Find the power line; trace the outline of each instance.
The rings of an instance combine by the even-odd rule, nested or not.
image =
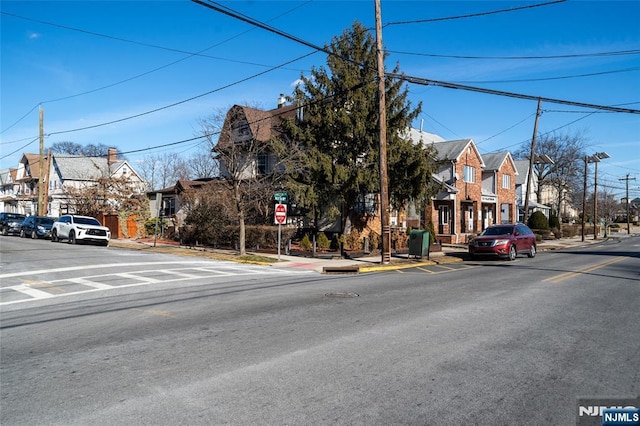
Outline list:
[[[458,83],[488,84],[489,83],[518,83],[525,82],[546,81],[566,79],[589,77],[610,74],[627,72],[631,72],[640,70],[640,67],[632,67],[623,69],[606,71],[591,73],[581,74],[566,76],[546,77],[526,79],[497,80],[473,81],[458,81]]]
[[[71,95],[59,98],[41,101],[16,121],[4,129],[0,131],[0,135],[12,128],[24,119],[35,109],[42,104],[56,102],[73,98],[104,90],[145,76],[169,67],[196,56],[231,62],[264,67],[269,67],[269,65],[253,63],[249,62],[216,57],[202,54],[204,52],[241,36],[253,30],[253,28],[239,33],[196,52],[189,52],[140,42],[111,36],[99,33],[30,18],[2,11],[0,13],[10,16],[43,24],[93,35],[96,36],[154,48],[178,52],[187,54],[188,56],[182,58],[164,65],[145,72],[108,85]],[[303,6],[303,4],[295,7],[273,18],[273,20],[285,15],[298,8]],[[309,0],[304,4],[308,4]]]
[[[636,55],[640,54],[640,50],[629,50],[605,52],[586,53],[574,54],[552,55],[528,56],[483,56],[461,55],[452,55],[436,54],[422,53],[387,50],[388,53],[404,55],[454,59],[494,60],[531,60],[554,59],[567,59],[572,58],[595,57],[617,56],[626,55]]]
[[[387,73],[388,76],[406,81],[412,83],[422,85],[429,85],[443,87],[453,89],[457,89],[482,93],[509,97],[530,100],[535,100],[542,99],[544,102],[561,104],[600,110],[610,111],[623,113],[640,114],[640,110],[610,106],[591,104],[545,97],[528,95],[483,88],[423,78],[394,73]]]
[[[473,17],[484,16],[495,14],[511,12],[524,9],[528,9],[556,4],[565,2],[567,0],[556,0],[548,2],[531,5],[517,7],[476,13],[456,16],[448,17],[424,19],[419,20],[390,22],[384,25],[383,27],[394,25],[401,25],[421,23],[432,22],[436,22],[450,20],[461,19]]]

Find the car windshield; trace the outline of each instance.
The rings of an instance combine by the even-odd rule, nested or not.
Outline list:
[[[78,224],[102,226],[100,222],[93,218],[75,217],[74,222]]]
[[[24,215],[18,214],[12,214],[10,213],[6,215],[7,220],[8,219],[24,219],[25,217]]]
[[[53,218],[46,217],[44,218],[38,218],[37,221],[38,224],[53,224],[54,220]]]
[[[496,227],[491,227],[484,230],[481,235],[508,235],[512,234],[513,230],[513,226],[500,226]]]

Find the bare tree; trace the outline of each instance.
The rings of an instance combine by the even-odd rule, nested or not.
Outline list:
[[[158,190],[173,185],[179,180],[185,179],[187,180],[191,179],[190,170],[187,162],[175,153],[164,153],[145,156],[138,166],[138,168],[144,180],[149,183],[150,190]]]
[[[212,151],[212,147],[208,144],[204,144],[199,147],[198,151],[191,155],[186,161],[187,166],[193,179],[208,178],[217,177],[219,174],[219,163],[214,159],[214,155]]]
[[[278,139],[274,131],[281,119],[280,115],[271,111],[264,111],[249,107],[236,106],[230,108],[225,114],[220,109],[207,119],[201,120],[202,132],[207,138],[219,164],[221,183],[226,186],[233,199],[239,230],[238,240],[240,254],[246,254],[246,233],[245,224],[248,218],[261,219],[266,222],[270,220],[274,191],[284,187],[288,171],[301,159],[300,151],[291,141]],[[288,110],[295,113],[293,109]]]
[[[104,175],[80,187],[73,186],[65,188],[65,197],[67,201],[67,210],[78,214],[97,217],[101,214],[117,213],[122,231],[127,229],[126,221],[131,215],[136,215],[142,224],[149,215],[149,207],[147,198],[140,192],[140,188],[125,177],[112,177]]]
[[[584,173],[581,161],[584,157],[586,139],[581,132],[571,133],[554,133],[540,135],[536,147],[536,156],[547,155],[553,160],[553,164],[540,163],[534,162],[534,171],[538,184],[536,191],[537,202],[542,204],[542,194],[545,187],[554,189],[555,198],[552,206],[559,214],[565,201],[574,204],[579,200],[571,197],[581,185],[580,183]],[[515,158],[527,160],[530,155],[530,146],[528,142],[522,145],[514,154]]]
[[[69,141],[55,142],[50,146],[53,153],[73,155],[81,155],[87,157],[99,157],[104,156],[108,152],[109,146],[102,144],[91,144],[83,145]],[[122,158],[120,154],[118,154],[118,158]]]

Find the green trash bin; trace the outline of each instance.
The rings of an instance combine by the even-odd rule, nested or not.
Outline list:
[[[409,237],[409,256],[415,256],[420,258],[425,257],[429,258],[429,250],[430,236],[428,231],[422,230],[411,230]]]

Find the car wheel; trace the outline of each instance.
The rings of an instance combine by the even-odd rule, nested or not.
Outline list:
[[[68,241],[69,244],[76,244],[76,240],[75,233],[74,231],[70,231]]]
[[[8,232],[6,228],[3,228],[2,230],[2,234],[3,236],[7,236],[8,234]]]
[[[19,235],[21,238],[25,238],[25,234],[24,230],[21,229]]]
[[[56,242],[58,241],[57,234],[55,230],[52,230],[51,235],[51,240],[52,242]]]
[[[37,234],[35,230],[32,230],[31,234],[31,238],[33,239],[37,239],[38,238]]]
[[[536,246],[534,245],[532,245],[530,250],[528,254],[526,255],[530,258],[531,258],[535,257],[536,253]]]
[[[515,246],[511,245],[509,251],[508,256],[508,260],[511,261],[515,260],[517,255],[516,249]]]

